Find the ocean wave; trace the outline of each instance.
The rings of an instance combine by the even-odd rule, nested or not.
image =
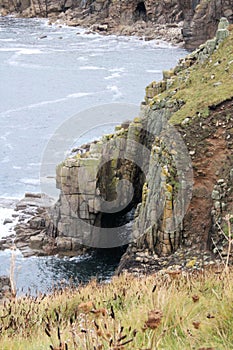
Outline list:
[[[20,166],[13,166],[12,168],[15,170],[19,170],[23,168]]]
[[[76,93],[70,94],[66,97],[68,98],[79,98],[92,95],[94,93],[90,93],[80,92],[78,93]]]
[[[17,52],[17,54],[23,55],[27,55],[42,54],[43,52],[43,51],[37,48],[21,48],[23,47],[19,48],[19,47],[12,48],[8,47],[10,48],[0,48],[0,51],[3,52]]]
[[[0,205],[0,239],[1,239],[10,235],[12,235],[13,232],[14,234],[13,228],[16,223],[16,218],[12,218],[12,214],[14,213],[14,209],[11,208],[1,207],[1,202]],[[5,222],[6,218],[7,219],[12,222],[6,223]]]
[[[108,90],[113,93],[113,98],[114,100],[118,100],[121,96],[122,98],[122,94],[119,88],[115,85],[109,85],[107,86],[107,90]]]
[[[112,73],[117,72],[123,72],[121,73],[125,72],[125,68],[124,67],[116,68],[118,67],[110,69],[109,68],[109,72],[114,72]]]
[[[41,163],[37,162],[39,163],[35,163],[34,162],[27,164],[30,166],[36,166],[37,167],[41,165]]]
[[[163,71],[159,70],[154,69],[156,70],[150,69],[146,70],[147,73],[153,73],[158,74],[162,72]]]
[[[81,66],[80,65],[79,70],[106,70],[106,68],[95,66]]]
[[[30,178],[21,178],[19,181],[22,183],[30,185],[36,185],[36,186],[40,184],[40,179]]]
[[[118,72],[114,72],[116,73],[113,73],[110,75],[106,77],[104,77],[105,80],[109,80],[119,78],[121,77],[121,74]]]
[[[12,109],[7,110],[0,113],[0,116],[5,116],[10,114],[19,112],[40,107],[41,107],[52,104],[58,104],[56,103],[67,101],[68,99],[81,98],[87,96],[93,95],[95,93],[91,92],[87,93],[88,92],[79,92],[75,93],[69,94],[68,95],[62,98],[51,100],[47,100],[32,104]]]
[[[83,56],[81,56],[77,57],[77,60],[80,61],[88,61],[88,59],[87,58]]]
[[[41,50],[37,48],[8,48],[6,49],[0,49],[1,51],[10,52],[15,52],[6,62],[11,66],[18,66],[28,68],[37,68],[35,69],[41,68],[41,65],[33,64],[30,63],[30,64],[19,61],[21,57],[21,56],[30,55],[37,55],[45,53]]]
[[[10,38],[6,38],[4,39],[0,39],[1,42],[14,42],[17,40]],[[0,29],[0,31],[1,31],[1,30]]]
[[[9,156],[5,156],[0,162],[0,163],[4,164],[5,163],[9,163],[10,161],[10,160]]]

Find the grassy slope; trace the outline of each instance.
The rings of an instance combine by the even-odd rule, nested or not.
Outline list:
[[[208,115],[208,108],[211,106],[233,97],[233,32],[230,30],[230,35],[225,41],[220,44],[220,46],[208,60],[202,64],[198,63],[194,64],[192,67],[180,72],[177,76],[174,77],[174,82],[169,90],[164,92],[160,97],[161,99],[167,96],[172,91],[177,90],[177,92],[171,99],[183,100],[185,103],[183,107],[172,116],[171,121],[174,124],[178,124],[187,117],[194,117],[199,113],[204,117]]]
[[[138,278],[126,275],[114,279],[108,284],[98,285],[93,281],[88,285],[75,290],[65,290],[52,296],[35,300],[27,299],[19,299],[0,309],[0,348],[6,350],[40,350],[47,349],[53,344],[55,350],[65,349],[59,346],[58,327],[60,332],[62,345],[67,341],[68,349],[95,349],[159,349],[176,350],[208,348],[219,350],[233,349],[233,270],[229,275],[224,277],[220,274],[212,273],[203,274],[198,277],[183,276],[161,275]],[[155,309],[162,312],[162,318],[160,313],[148,323],[149,328],[145,329],[145,323],[148,319],[148,312]],[[115,345],[109,346],[111,339],[118,339],[124,335],[128,336],[122,339],[118,345],[133,339],[133,341],[121,347]],[[158,327],[154,329],[150,328],[154,323]],[[45,327],[51,336],[45,335]],[[123,331],[119,332],[122,325]],[[136,336],[134,330],[138,331]]]

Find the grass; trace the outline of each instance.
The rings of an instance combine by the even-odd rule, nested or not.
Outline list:
[[[197,63],[190,67],[178,73],[178,75],[173,77],[174,79],[172,86],[159,97],[160,100],[169,95],[172,91],[177,90],[176,94],[170,100],[180,100],[184,101],[184,105],[175,113],[171,117],[170,122],[173,124],[180,124],[187,116],[192,118],[198,115],[204,117],[208,116],[208,111],[209,107],[217,104],[233,97],[233,92],[232,88],[233,84],[233,33],[231,29],[229,37],[222,42],[219,47],[207,61],[203,63]],[[156,102],[158,97],[154,97]]]
[[[77,288],[66,288],[47,296],[16,298],[0,306],[0,349],[5,350],[39,350],[48,349],[61,350],[65,349],[74,350],[104,349],[109,350],[125,349],[136,350],[162,349],[173,350],[203,349],[228,350],[233,348],[233,270],[229,269],[228,274],[211,271],[191,274],[171,273],[160,273],[156,275],[137,278],[126,274],[119,277],[114,277],[110,283],[102,284],[92,281],[88,285]]]

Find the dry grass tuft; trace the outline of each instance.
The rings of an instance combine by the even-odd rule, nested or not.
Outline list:
[[[188,349],[201,350],[205,349],[218,350],[233,349],[233,269],[229,267],[228,274],[212,271],[204,271],[197,274],[190,274],[181,273],[171,278],[170,274],[159,274],[139,278],[126,274],[119,277],[114,277],[109,284],[99,284],[94,280],[87,285],[76,288],[65,288],[61,291],[54,291],[53,295],[39,295],[35,298],[28,296],[14,299],[0,306],[0,348],[6,350],[132,350],[154,350],[159,349],[179,350]]]

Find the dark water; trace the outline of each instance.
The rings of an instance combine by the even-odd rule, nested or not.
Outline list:
[[[112,36],[105,37],[95,34],[85,34],[84,29],[50,26],[43,20],[4,18],[0,17],[0,123],[0,197],[22,197],[26,191],[40,191],[39,173],[43,151],[54,132],[63,122],[75,114],[88,108],[108,103],[131,103],[139,106],[144,97],[144,88],[152,81],[161,79],[163,70],[174,66],[179,58],[185,55],[185,51],[157,41],[145,42],[138,39]],[[93,256],[69,259],[60,259],[56,257],[24,259],[18,252],[16,258],[16,278],[18,289],[48,291],[53,285],[62,280],[86,281],[95,275],[102,279],[108,279],[116,267],[122,252],[116,251],[103,251]],[[0,275],[5,274],[9,271],[11,253],[8,251],[0,252]],[[0,201],[0,238],[8,233],[12,225],[2,225],[4,217],[12,215],[10,211],[6,211]],[[99,137],[103,133],[109,132],[114,126],[103,125],[91,132],[91,138]],[[125,120],[120,114],[117,119],[113,117],[112,124]],[[84,130],[86,135],[82,141],[86,143],[90,138],[89,130]]]
[[[15,262],[15,279],[18,292],[18,295],[29,293],[35,295],[39,292],[49,292],[56,288],[66,285],[76,285],[87,282],[94,278],[100,281],[105,281],[109,280],[117,267],[121,256],[124,252],[124,248],[119,249],[99,250],[90,255],[85,255],[81,257],[68,258],[48,257],[39,257],[23,258],[19,252],[14,253],[13,259]],[[8,251],[5,251],[0,254],[1,274],[8,275],[10,266],[12,259],[12,252]]]

